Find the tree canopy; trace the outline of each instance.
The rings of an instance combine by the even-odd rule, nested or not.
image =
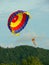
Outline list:
[[[40,48],[35,48],[31,46],[18,46],[14,48],[4,48],[0,47],[0,65],[49,65],[49,50],[44,49]]]

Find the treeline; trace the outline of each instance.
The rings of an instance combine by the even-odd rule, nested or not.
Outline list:
[[[17,62],[9,63],[1,63],[0,65],[43,65],[41,61],[36,57],[30,56],[32,57],[28,57],[27,59],[22,59],[20,64],[15,63]]]
[[[14,48],[1,48],[0,46],[0,65],[49,65],[49,50],[39,48],[35,48],[31,46],[18,46]]]

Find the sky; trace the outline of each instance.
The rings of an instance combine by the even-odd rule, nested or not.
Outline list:
[[[8,0],[0,0],[0,46],[5,47],[5,48],[8,47],[13,47],[17,46],[24,45],[34,46],[35,47],[32,41],[32,38],[35,37],[36,37],[37,46],[36,47],[44,48],[45,49],[49,49],[49,0],[12,0],[14,1],[10,0],[6,1]],[[8,23],[8,19],[11,13],[15,11],[18,11],[16,10],[21,10],[28,11],[29,12],[31,17],[28,22],[25,28],[20,32],[20,36],[16,36],[12,35],[12,34],[8,28],[7,23]]]

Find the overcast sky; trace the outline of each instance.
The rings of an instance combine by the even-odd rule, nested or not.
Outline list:
[[[12,47],[20,45],[29,45],[34,46],[31,40],[32,38],[32,37],[36,36],[36,35],[40,37],[40,38],[43,37],[42,40],[41,40],[37,38],[36,39],[37,44],[38,43],[37,47],[48,49],[49,49],[49,0],[12,0],[14,1],[10,0],[6,1],[8,0],[0,0],[0,46],[5,47]],[[9,15],[13,12],[18,10],[22,10],[27,11],[30,13],[31,17],[29,21],[28,22],[27,26],[20,32],[20,36],[16,36],[12,35],[12,34],[9,30],[7,24]]]

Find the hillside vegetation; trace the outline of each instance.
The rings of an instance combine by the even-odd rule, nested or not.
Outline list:
[[[35,48],[31,46],[18,46],[14,48],[4,48],[0,47],[0,65],[49,65],[49,50],[44,49],[40,48]]]

